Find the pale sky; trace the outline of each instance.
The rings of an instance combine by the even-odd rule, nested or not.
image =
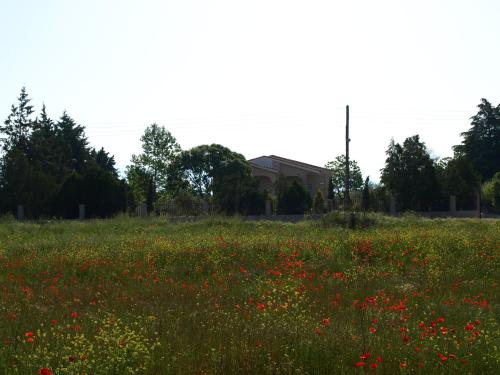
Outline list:
[[[175,136],[183,149],[210,143],[219,143],[250,158],[272,154],[322,166],[344,151],[345,105],[349,103],[351,111],[351,157],[358,161],[364,175],[378,181],[390,138],[402,143],[405,137],[419,134],[434,156],[452,156],[451,146],[460,142],[459,133],[468,129],[471,117],[483,96],[496,105],[500,102],[500,0],[368,0],[364,1],[222,0],[177,1],[123,0],[0,0],[0,119],[5,120],[22,86],[26,87],[38,112],[44,101],[50,116],[57,119],[65,108],[78,123],[84,125],[91,145],[114,154],[119,168],[123,169],[130,161],[131,154],[140,152],[140,138],[146,126],[154,122],[164,126]]]

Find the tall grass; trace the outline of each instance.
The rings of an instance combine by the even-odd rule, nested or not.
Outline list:
[[[216,219],[196,223],[170,224],[158,219],[139,220],[120,217],[113,220],[40,224],[23,224],[8,220],[0,222],[0,340],[0,372],[7,374],[39,374],[41,370],[56,374],[313,374],[366,372],[371,373],[498,373],[500,369],[498,292],[500,225],[499,221],[402,219],[372,218],[376,225],[343,227],[334,220],[293,224]]]

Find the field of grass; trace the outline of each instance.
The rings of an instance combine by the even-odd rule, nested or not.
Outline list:
[[[8,221],[0,222],[0,374],[211,374],[458,373],[500,373],[500,294],[498,289],[500,237],[500,221],[458,220],[388,219],[368,229],[354,230],[324,226],[320,222],[295,224],[242,222],[235,220],[213,220],[197,223],[169,224],[159,219],[145,220],[119,218],[106,221],[25,224]]]

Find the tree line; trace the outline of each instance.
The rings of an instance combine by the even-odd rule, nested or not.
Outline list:
[[[174,205],[188,213],[204,202],[209,202],[214,212],[229,214],[262,214],[271,192],[262,191],[246,159],[240,154],[218,144],[202,145],[183,151],[169,130],[156,124],[148,126],[141,138],[142,152],[132,156],[122,179],[116,168],[114,157],[102,148],[98,150],[90,146],[83,127],[64,111],[58,120],[49,119],[44,104],[37,116],[24,87],[0,130],[3,138],[0,157],[0,212],[15,212],[17,205],[24,205],[27,218],[51,217],[74,218],[78,217],[78,204],[85,204],[87,217],[108,217],[121,212],[134,211],[137,205],[145,203],[149,212]],[[402,210],[429,210],[445,196],[456,195],[459,207],[464,204],[467,196],[480,189],[491,209],[500,209],[500,105],[495,107],[483,98],[478,113],[471,118],[471,128],[462,134],[462,143],[454,146],[454,158],[432,159],[425,145],[417,135],[408,138],[401,144],[391,141],[386,152],[387,158],[381,173],[381,184],[372,184],[368,176],[364,181],[357,161],[350,160],[350,190],[361,193],[363,209],[374,209],[377,202],[389,193],[395,196]],[[301,182],[279,177],[274,190],[274,213],[287,214],[324,211],[325,199],[342,198],[345,191],[345,157],[341,155],[325,166],[333,172],[326,198],[318,191],[313,200]]]

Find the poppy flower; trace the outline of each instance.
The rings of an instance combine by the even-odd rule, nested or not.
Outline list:
[[[369,329],[370,333],[375,334],[377,331],[378,330],[374,327],[370,327]]]
[[[372,363],[370,366],[371,369],[376,369],[378,367],[378,363]]]
[[[367,364],[365,362],[361,361],[359,362],[358,362],[354,365],[357,367],[363,367]]]
[[[78,318],[78,313],[76,312],[72,312],[71,315],[72,318]]]
[[[369,353],[367,353],[360,355],[360,359],[366,360],[367,359],[371,357],[371,353],[367,352]]]
[[[33,337],[33,332],[29,331],[25,333],[25,336],[29,338],[32,337]]]
[[[323,319],[323,324],[325,327],[330,325],[330,318],[327,318]]]
[[[448,358],[449,357],[442,355],[444,354],[439,353],[438,356],[442,362],[446,361]]]
[[[46,368],[41,368],[40,371],[40,375],[53,375],[53,374],[50,369]]]
[[[466,325],[464,329],[467,331],[472,331],[474,329],[474,325],[471,323],[470,323]]]

